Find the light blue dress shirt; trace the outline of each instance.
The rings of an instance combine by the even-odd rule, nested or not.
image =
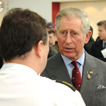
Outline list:
[[[69,74],[69,75],[72,80],[72,71],[74,67],[72,63],[71,64],[72,60],[70,60],[70,59],[66,57],[61,54],[62,57],[64,62]],[[78,60],[75,61],[77,61],[77,65],[79,69],[81,74],[81,79],[82,77],[83,68],[84,64],[85,54],[84,51],[82,55]]]

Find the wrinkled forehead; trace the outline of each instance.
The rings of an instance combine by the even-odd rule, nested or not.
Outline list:
[[[59,25],[58,28],[61,27],[65,27],[63,26],[68,27],[77,26],[81,26],[82,22],[81,19],[75,16],[71,16],[65,17],[66,16],[62,17],[59,21]]]
[[[57,22],[56,25],[56,30],[58,30],[59,26],[59,24],[65,20],[70,21],[76,20],[75,19],[80,21],[82,24],[82,18],[79,17],[74,14],[66,14],[62,16],[61,16]]]

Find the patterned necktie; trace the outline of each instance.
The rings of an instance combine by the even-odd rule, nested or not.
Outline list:
[[[79,91],[80,90],[81,80],[81,75],[79,70],[77,66],[77,62],[75,61],[74,61],[71,63],[75,66],[72,72],[72,81],[75,88]]]

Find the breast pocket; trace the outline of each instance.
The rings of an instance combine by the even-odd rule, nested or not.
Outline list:
[[[93,99],[93,103],[96,104],[93,106],[106,106],[106,88],[102,88],[104,89],[97,89],[95,93],[95,95]]]

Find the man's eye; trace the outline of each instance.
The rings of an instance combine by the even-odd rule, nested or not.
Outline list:
[[[76,33],[71,33],[71,35],[74,39],[75,38],[79,35]]]
[[[61,36],[65,37],[66,36],[66,32],[64,31],[62,31],[60,32]]]
[[[77,35],[77,33],[73,33],[73,35]]]
[[[62,32],[62,34],[65,34],[65,32]]]

